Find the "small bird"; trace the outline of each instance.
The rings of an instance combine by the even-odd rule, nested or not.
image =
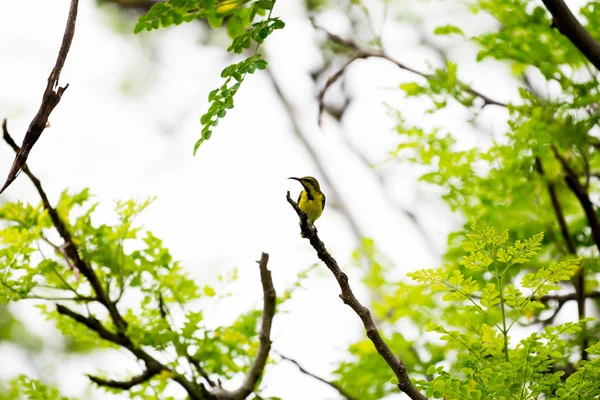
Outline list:
[[[326,199],[325,195],[321,192],[319,182],[314,177],[306,176],[301,178],[293,177],[287,178],[299,181],[302,185],[304,189],[300,194],[297,201],[299,208],[307,215],[309,224],[313,225],[316,220],[321,216],[325,205]],[[305,237],[303,233],[301,237]]]

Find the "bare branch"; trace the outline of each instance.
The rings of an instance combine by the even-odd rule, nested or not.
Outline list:
[[[261,259],[258,261],[263,292],[263,296],[264,302],[262,316],[262,322],[260,332],[260,343],[258,353],[245,378],[241,386],[237,389],[233,391],[228,391],[220,387],[215,388],[213,392],[219,400],[243,400],[254,391],[257,383],[264,370],[272,344],[270,337],[271,328],[276,309],[276,292],[273,283],[271,273],[267,267],[269,257],[267,253],[262,253]]]
[[[275,353],[283,359],[295,365],[302,373],[311,377],[329,386],[337,391],[342,396],[348,400],[358,400],[346,391],[339,385],[333,382],[327,380],[312,373],[307,370],[300,364],[295,360],[291,358],[285,356],[278,352]]]
[[[59,78],[74,36],[75,27],[78,7],[78,0],[71,0],[69,13],[62,42],[55,65],[49,76],[46,88],[44,92],[42,102],[38,111],[29,126],[20,149],[17,153],[8,175],[6,181],[0,191],[1,194],[16,178],[25,164],[31,150],[41,135],[47,125],[49,115],[59,102],[63,93],[67,89],[68,84],[63,87],[59,87]]]
[[[128,390],[137,385],[148,381],[161,371],[159,370],[153,370],[147,369],[141,374],[133,377],[125,381],[108,380],[106,379],[90,375],[87,375],[90,380],[100,386],[115,388],[124,390]]]
[[[600,223],[596,214],[593,204],[590,199],[588,192],[583,184],[582,186],[576,173],[559,153],[557,149],[553,145],[552,149],[554,154],[561,164],[565,173],[564,179],[567,185],[579,201],[586,215],[592,233],[592,237],[598,249],[600,250]]]
[[[341,270],[336,261],[327,250],[324,244],[320,239],[314,226],[309,224],[307,216],[298,206],[296,202],[292,199],[289,192],[287,192],[287,201],[295,210],[300,220],[300,227],[303,234],[308,240],[317,253],[317,255],[325,264],[335,277],[340,287],[341,291],[340,297],[344,303],[350,307],[360,318],[366,331],[367,336],[371,341],[379,354],[386,362],[398,379],[398,388],[412,399],[423,400],[428,399],[424,395],[420,393],[412,383],[409,377],[404,364],[392,351],[380,334],[368,308],[362,305],[355,296],[349,284],[347,275]]]
[[[213,400],[216,398],[207,392],[203,385],[197,385],[182,375],[177,373],[161,363],[145,351],[134,344],[129,337],[121,333],[115,333],[109,330],[95,318],[91,316],[87,317],[76,312],[58,303],[57,310],[59,314],[67,316],[75,321],[84,325],[96,333],[103,339],[125,348],[146,365],[146,372],[136,378],[147,375],[144,374],[152,374],[147,378],[149,379],[156,374],[164,370],[174,374],[172,379],[180,384],[186,391],[191,400]],[[104,382],[117,382],[115,381],[109,381],[101,380]],[[143,381],[137,382],[142,383]]]
[[[216,385],[214,381],[212,381],[208,374],[202,366],[198,360],[189,355],[186,356],[187,359],[193,366],[196,370],[206,381],[211,387],[216,387]]]
[[[81,272],[90,283],[96,295],[94,299],[102,304],[107,310],[113,322],[119,331],[118,333],[112,332],[102,325],[97,319],[79,314],[62,305],[57,305],[57,310],[60,314],[65,315],[95,331],[102,338],[127,349],[139,359],[144,362],[148,371],[155,371],[158,367],[158,372],[169,369],[141,349],[136,347],[124,333],[127,327],[127,323],[118,311],[115,303],[111,301],[101,284],[99,278],[91,267],[81,258],[70,233],[55,209],[51,206],[47,196],[41,185],[40,181],[33,175],[25,162],[22,169],[30,179],[36,188],[42,200],[42,204],[50,216],[54,226],[65,243],[62,247],[69,258],[73,261],[73,265]],[[175,373],[173,380],[179,383],[186,390],[191,400],[211,400],[215,397],[210,395],[204,387],[188,380],[185,376]],[[18,153],[19,148],[10,135],[6,126],[6,120],[3,122],[3,139]]]
[[[553,23],[556,28],[571,41],[592,64],[600,71],[600,45],[587,31],[569,9],[563,0],[542,0],[544,4],[553,17]]]
[[[343,75],[347,67],[353,63],[356,59],[363,58],[365,57],[355,56],[345,63],[341,68],[328,78],[322,90],[318,93],[317,99],[319,107],[318,116],[318,123],[319,127],[322,127],[322,117],[325,106],[324,97],[329,88]]]
[[[339,79],[350,64],[359,59],[374,58],[379,58],[384,59],[394,64],[401,69],[405,70],[428,79],[434,78],[435,76],[408,66],[404,63],[393,58],[381,51],[369,49],[361,47],[351,40],[344,39],[339,36],[332,33],[317,24],[314,18],[311,18],[311,22],[314,28],[325,32],[329,40],[354,52],[354,56],[333,75],[328,79],[325,86],[318,96],[319,104],[319,126],[321,122],[321,116],[324,109],[323,101],[326,91]],[[507,104],[493,99],[474,89],[470,85],[460,82],[458,82],[462,90],[482,99],[484,103],[483,107],[490,105],[494,105],[507,108]]]

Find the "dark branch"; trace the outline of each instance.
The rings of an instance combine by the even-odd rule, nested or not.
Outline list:
[[[576,253],[576,247],[572,237],[569,232],[567,224],[561,207],[558,198],[555,184],[549,181],[546,182],[548,191],[554,211],[556,217],[560,228],[561,233],[566,244],[570,254],[575,255]],[[535,161],[536,169],[542,178],[546,180],[545,172],[540,158],[536,156]]]
[[[210,395],[202,385],[197,385],[186,378],[182,375],[176,373],[161,363],[141,348],[137,347],[127,336],[122,333],[116,333],[109,330],[95,318],[91,316],[87,317],[76,312],[58,303],[57,310],[59,314],[67,316],[75,321],[84,325],[96,333],[103,339],[120,346],[126,349],[145,364],[146,368],[146,372],[133,379],[138,379],[142,376],[150,375],[146,380],[164,370],[175,373],[173,379],[181,385],[186,391],[191,400],[215,400],[214,396]],[[101,380],[104,382],[117,382],[115,381],[107,381]],[[144,380],[135,383],[142,383]]]
[[[549,301],[556,301],[565,303],[566,302],[577,299],[577,293],[568,293],[570,294],[558,295],[548,295],[542,296],[539,300],[540,302],[545,303]],[[595,299],[600,299],[600,291],[594,291],[585,295],[586,298]]]
[[[355,296],[349,284],[347,275],[341,270],[336,261],[327,250],[324,244],[318,236],[316,228],[308,223],[307,215],[299,208],[297,204],[291,197],[289,192],[287,192],[287,201],[295,210],[300,220],[300,227],[303,234],[308,240],[317,253],[318,257],[322,260],[335,277],[340,287],[341,291],[340,297],[344,303],[348,305],[360,318],[366,331],[367,336],[371,341],[379,354],[386,362],[398,379],[398,388],[412,399],[424,400],[428,399],[424,395],[420,393],[412,383],[409,377],[404,364],[391,350],[379,332],[368,308],[362,305]]]
[[[552,14],[554,26],[573,43],[590,62],[600,71],[600,45],[587,31],[569,9],[563,0],[542,0],[548,11]]]
[[[259,334],[260,338],[260,343],[258,353],[245,378],[241,386],[237,389],[233,391],[228,391],[219,387],[215,388],[214,393],[218,399],[229,400],[242,400],[249,396],[255,389],[256,385],[264,370],[272,344],[270,337],[271,328],[276,309],[276,292],[273,283],[271,273],[267,267],[269,257],[267,253],[262,253],[261,259],[258,261],[263,292],[264,305],[263,306],[261,330]]]
[[[358,400],[351,395],[346,391],[339,385],[333,382],[329,381],[314,374],[305,369],[304,367],[295,360],[285,356],[278,352],[276,352],[282,359],[287,361],[295,365],[302,373],[311,377],[329,386],[337,391],[342,396],[348,400]]]
[[[433,75],[424,72],[413,68],[389,56],[382,51],[374,50],[363,48],[352,41],[344,39],[328,31],[317,24],[313,17],[311,21],[314,28],[325,32],[329,40],[354,52],[354,56],[333,75],[328,79],[325,86],[318,96],[319,104],[319,125],[321,125],[321,119],[324,108],[323,100],[328,89],[341,77],[348,66],[358,59],[377,58],[384,59],[394,64],[401,69],[405,70],[428,79],[434,79]],[[483,100],[483,107],[490,105],[495,105],[507,108],[507,104],[493,99],[474,89],[470,85],[459,82],[461,89],[470,94]]]
[[[215,387],[216,385],[214,381],[212,381],[205,369],[202,366],[198,360],[197,360],[193,357],[189,355],[186,356],[187,359],[201,376],[202,376],[211,387]]]
[[[59,87],[59,78],[74,36],[78,5],[78,0],[72,0],[60,50],[54,67],[49,75],[47,84],[39,110],[31,122],[29,126],[20,149],[17,153],[8,175],[6,181],[0,190],[0,194],[12,183],[23,168],[30,152],[46,127],[48,122],[49,115],[59,102],[63,93],[69,86]]]
[[[124,381],[109,380],[94,376],[90,375],[87,375],[90,380],[100,386],[115,388],[124,390],[128,390],[137,385],[149,381],[153,377],[161,371],[159,370],[154,371],[147,369],[141,374],[133,377],[128,380]]]
[[[597,248],[600,250],[600,223],[593,205],[590,199],[587,187],[580,182],[577,174],[570,166],[557,150],[555,146],[552,146],[552,150],[555,156],[559,161],[565,174],[564,179],[569,188],[577,198],[585,214],[592,233],[592,237]],[[578,295],[578,315],[579,319],[585,318],[585,297],[584,293],[585,283],[585,268],[583,265],[576,274],[574,286]],[[587,339],[584,338],[584,342],[582,345],[582,360],[587,360]]]

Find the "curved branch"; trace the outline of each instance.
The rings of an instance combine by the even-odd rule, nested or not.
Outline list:
[[[161,363],[145,351],[134,344],[129,337],[121,333],[115,333],[109,330],[99,321],[93,317],[82,315],[62,305],[58,304],[56,308],[59,314],[67,316],[75,321],[84,325],[96,333],[103,339],[125,348],[146,365],[146,372],[136,378],[138,378],[149,371],[152,375],[148,379],[163,370],[174,373],[173,380],[179,383],[186,391],[191,400],[214,400],[215,398],[207,391],[203,385],[197,385],[193,382],[189,381],[185,376],[177,373]],[[104,382],[112,382],[116,384],[116,381],[101,380]],[[90,379],[94,380],[92,376]],[[142,383],[143,381],[137,382]]]
[[[242,400],[249,396],[255,389],[256,385],[264,370],[272,344],[270,337],[272,323],[276,310],[276,292],[273,283],[271,273],[267,267],[269,257],[267,253],[262,253],[261,259],[257,262],[259,265],[261,281],[263,289],[263,303],[262,322],[260,332],[260,343],[258,353],[245,378],[243,383],[238,389],[231,391],[218,387],[213,390],[213,394],[220,400]]]
[[[391,57],[384,52],[364,48],[358,45],[354,41],[344,39],[339,36],[332,33],[317,24],[314,18],[310,18],[312,24],[314,28],[325,32],[329,40],[354,52],[354,56],[346,63],[333,75],[328,79],[325,86],[318,96],[319,104],[319,116],[318,114],[319,125],[321,125],[322,114],[324,108],[323,100],[327,90],[341,77],[348,66],[358,59],[375,58],[380,58],[388,61],[394,64],[399,68],[428,79],[434,78],[434,76],[425,72],[413,68]],[[490,105],[494,105],[506,108],[508,104],[495,100],[474,89],[469,85],[458,81],[459,86],[466,92],[483,100],[483,107]]]
[[[307,216],[298,206],[296,202],[292,199],[289,192],[287,192],[287,201],[295,210],[300,220],[300,227],[303,234],[308,240],[317,253],[318,257],[322,260],[335,277],[341,289],[341,293],[339,296],[345,304],[349,306],[360,318],[366,331],[367,336],[371,341],[379,354],[386,362],[398,379],[398,388],[409,396],[412,400],[428,400],[425,396],[418,391],[411,381],[406,370],[404,363],[394,354],[380,334],[368,308],[361,304],[355,296],[350,286],[347,275],[341,270],[336,261],[327,250],[324,243],[320,239],[314,226],[309,224]]]
[[[17,153],[6,180],[0,191],[1,194],[16,178],[23,168],[31,150],[43,132],[47,125],[49,116],[52,111],[60,101],[63,93],[67,89],[68,84],[63,87],[59,86],[58,81],[73,39],[78,8],[78,0],[71,0],[69,13],[62,42],[55,65],[50,74],[40,107],[37,113],[31,122],[25,136],[21,147]]]
[[[128,390],[137,385],[149,381],[153,377],[161,371],[159,370],[153,370],[147,369],[141,374],[133,377],[126,381],[109,380],[91,375],[87,375],[90,380],[100,386],[115,388],[124,390]]]
[[[311,377],[329,386],[337,391],[342,396],[347,400],[358,400],[346,391],[339,385],[333,382],[329,381],[314,374],[305,369],[304,367],[295,360],[291,358],[285,356],[278,352],[275,353],[283,359],[295,365],[302,373]]]
[[[600,70],[600,44],[587,31],[569,9],[563,0],[542,0],[545,6],[552,15],[554,24],[561,34],[566,36],[597,69]]]

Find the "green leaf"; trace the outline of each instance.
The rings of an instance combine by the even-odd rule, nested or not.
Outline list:
[[[434,34],[439,35],[447,35],[456,34],[464,37],[464,35],[463,31],[459,28],[453,25],[443,25],[445,26],[441,26],[437,27],[434,31]]]

